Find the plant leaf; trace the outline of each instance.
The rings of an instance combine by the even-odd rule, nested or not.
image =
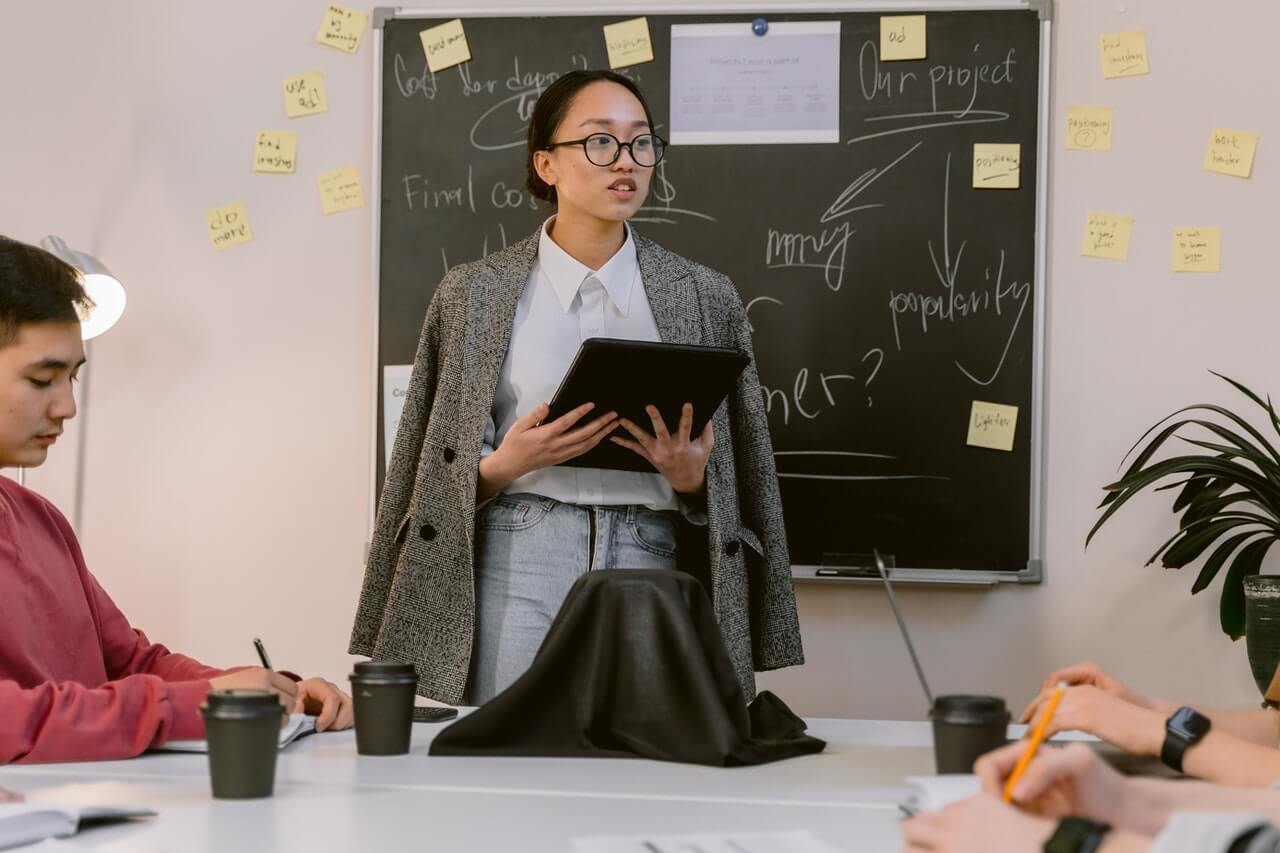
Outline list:
[[[1238,547],[1256,533],[1251,531],[1234,536],[1228,539],[1219,546],[1206,561],[1191,589],[1193,596],[1208,587],[1226,560]]]
[[[1215,520],[1198,525],[1196,529],[1184,530],[1182,538],[1171,546],[1164,554],[1161,564],[1166,568],[1179,569],[1198,558],[1210,545],[1222,535],[1238,527],[1257,523],[1251,519],[1226,518],[1221,520]]]
[[[1217,479],[1212,477],[1191,477],[1183,481],[1158,487],[1157,490],[1169,489],[1182,484],[1183,488],[1175,499],[1172,508],[1173,512],[1177,513],[1192,502],[1195,497],[1207,490],[1213,490],[1219,494],[1229,486],[1224,484],[1220,489],[1216,487]]]
[[[1233,640],[1237,640],[1245,634],[1245,601],[1243,581],[1246,576],[1259,574],[1262,560],[1275,539],[1269,537],[1251,543],[1243,548],[1234,558],[1225,578],[1220,605],[1220,623],[1222,628]]]
[[[1280,420],[1268,394],[1265,402],[1254,392],[1240,382],[1210,369],[1210,373],[1229,383],[1256,403],[1266,411],[1270,417],[1274,429],[1280,434]]]
[[[1272,483],[1247,467],[1229,461],[1201,456],[1182,456],[1163,460],[1104,488],[1115,493],[1115,498],[1107,504],[1105,511],[1087,534],[1086,547],[1103,524],[1127,501],[1153,483],[1175,474],[1210,475],[1226,479],[1250,492],[1260,508],[1273,518],[1280,518],[1280,483]]]

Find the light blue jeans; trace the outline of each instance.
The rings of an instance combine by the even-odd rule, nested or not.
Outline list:
[[[676,512],[657,512],[640,506],[579,506],[532,494],[501,495],[478,510],[475,529],[476,629],[467,694],[467,703],[479,706],[503,691],[529,668],[570,587],[582,574],[595,569],[674,569],[676,564]]]

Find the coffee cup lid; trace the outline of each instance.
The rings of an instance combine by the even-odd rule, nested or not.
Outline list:
[[[1002,697],[957,694],[936,697],[934,704],[929,713],[931,719],[954,723],[969,723],[976,724],[993,722],[999,720],[1008,721],[1011,716]]]
[[[416,670],[412,664],[389,661],[370,661],[356,663],[350,680],[366,683],[407,684],[417,682]]]
[[[278,695],[271,691],[257,689],[234,688],[209,691],[204,708],[207,713],[226,714],[241,716],[255,716],[266,713],[281,713],[282,706]]]

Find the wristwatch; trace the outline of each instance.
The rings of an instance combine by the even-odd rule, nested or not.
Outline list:
[[[1211,720],[1188,706],[1183,706],[1173,713],[1166,722],[1166,734],[1161,753],[1161,759],[1164,764],[1179,772],[1183,770],[1183,758],[1185,751],[1200,741],[1211,729]]]
[[[1070,816],[1062,819],[1058,824],[1053,834],[1045,843],[1043,847],[1044,853],[1094,853],[1100,846],[1105,835],[1111,829],[1110,825],[1078,817]]]

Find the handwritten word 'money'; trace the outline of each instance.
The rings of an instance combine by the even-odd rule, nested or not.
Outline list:
[[[843,284],[845,273],[847,245],[855,232],[849,223],[844,222],[816,233],[783,232],[772,228],[768,230],[765,258],[766,267],[770,269],[791,268],[815,268],[823,270],[824,281],[831,291],[839,291]]]
[[[896,96],[912,97],[927,81],[933,112],[939,111],[940,94],[944,103],[956,89],[961,91],[961,97],[968,96],[967,104],[960,111],[961,115],[973,108],[977,101],[982,85],[1001,86],[1014,84],[1015,48],[1010,48],[1002,60],[975,63],[971,65],[935,64],[930,66],[923,80],[916,71],[887,69],[880,63],[878,47],[874,41],[865,41],[860,49],[858,68],[861,94],[866,101],[873,101],[882,96],[890,99]],[[975,44],[972,52],[977,53],[982,46]]]

